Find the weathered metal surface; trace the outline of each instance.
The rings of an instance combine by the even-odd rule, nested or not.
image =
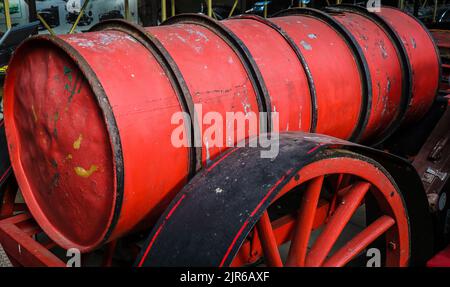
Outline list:
[[[413,72],[406,48],[401,37],[396,31],[392,25],[383,18],[378,15],[378,13],[373,13],[360,6],[344,4],[338,5],[326,8],[326,10],[331,12],[342,11],[346,11],[359,14],[369,19],[377,25],[393,45],[400,64],[401,72],[401,92],[400,99],[396,108],[396,113],[392,121],[387,128],[380,132],[380,134],[376,136],[376,140],[370,142],[375,145],[384,141],[396,131],[403,122],[412,100],[412,84]]]
[[[214,163],[211,167],[200,172],[193,179],[177,196],[155,226],[136,262],[137,266],[227,266],[231,264],[248,234],[261,215],[275,199],[280,198],[280,193],[289,191],[299,183],[312,178],[320,170],[319,165],[306,171],[305,167],[323,158],[334,150],[353,149],[376,153],[382,156],[382,152],[370,149],[345,141],[321,135],[304,133],[285,133],[280,136],[280,155],[275,159],[262,159],[259,155],[259,149],[249,148],[237,148],[230,151]],[[418,252],[413,258],[409,258],[409,243],[401,250],[391,251],[403,253],[399,258],[387,263],[394,265],[406,265],[409,259],[414,264],[428,258],[429,254],[420,254],[422,249],[430,250],[425,239],[430,237],[422,232],[430,223],[430,219],[424,211],[427,207],[423,193],[401,187],[402,195],[409,200],[404,201],[399,197],[392,196],[392,187],[385,189],[387,199],[399,221],[398,228],[403,228],[399,240],[411,240],[411,249]],[[365,178],[379,187],[386,187],[383,182],[380,167],[376,168],[376,172],[371,174],[370,169],[361,167],[356,171],[351,164],[346,163],[348,173],[363,174]],[[274,225],[277,242],[284,243],[293,227],[285,222]],[[241,264],[248,263],[249,256],[260,249],[251,247],[255,242],[244,244],[245,251],[237,257]],[[389,158],[392,163],[409,166],[409,164],[397,158]],[[328,165],[339,165],[339,157],[331,163],[323,165],[321,169],[326,170]],[[408,226],[405,211],[414,223],[408,232]],[[320,210],[313,225],[317,226],[321,225]],[[411,173],[409,180],[417,183],[416,178],[420,181],[417,174]],[[410,211],[411,205],[415,205],[417,213]],[[423,216],[417,222],[418,216]]]
[[[147,33],[143,27],[121,19],[103,21],[93,26],[89,31],[115,30],[123,32],[133,37],[148,49],[162,67],[175,91],[183,111],[190,115],[194,115],[194,104],[185,80],[178,67],[168,52],[156,38]],[[190,176],[194,175],[196,170],[201,167],[202,152],[200,147],[196,147],[193,145],[195,138],[192,132],[190,138],[188,138],[190,148],[189,151],[189,160],[191,164],[189,169]],[[193,121],[190,124],[190,129],[193,131],[196,125]]]
[[[19,122],[21,134],[11,133],[9,138],[22,138],[14,142],[31,141],[42,143],[41,149],[34,149],[21,153],[28,155],[16,172],[19,181],[28,182],[21,186],[25,200],[32,210],[33,215],[50,236],[60,245],[87,250],[102,243],[114,229],[118,236],[128,231],[146,216],[153,207],[156,213],[157,206],[172,190],[180,188],[186,179],[189,167],[187,148],[175,148],[170,143],[172,113],[183,111],[164,71],[153,57],[148,56],[149,51],[132,37],[117,31],[108,31],[101,33],[83,34],[83,37],[65,36],[67,43],[57,38],[43,37],[38,38],[41,44],[29,57],[15,58],[19,61],[31,61],[35,66],[46,65],[50,54],[61,54],[64,49],[69,56],[57,57],[52,61],[53,69],[44,68],[37,86],[31,87],[26,92],[28,98],[22,100],[33,103],[24,109],[26,119]],[[169,158],[180,164],[160,166],[161,175],[151,171],[154,165],[148,165],[148,157],[155,163],[160,163]],[[156,198],[151,201],[145,191],[164,190],[168,192],[155,194]],[[140,131],[135,130],[142,122],[159,123]],[[33,71],[24,69],[20,75],[23,79],[32,77]],[[122,207],[122,200],[126,192],[138,201],[127,201]],[[117,67],[116,51],[125,56]],[[86,61],[93,61],[98,67],[94,73]],[[50,91],[47,98],[38,98],[41,90]],[[13,141],[10,146],[11,155],[19,148]],[[125,212],[120,224],[115,228],[120,212]],[[138,53],[131,56],[136,60],[135,64],[127,62],[133,51]],[[13,69],[8,78],[13,82],[17,74]],[[31,184],[24,178],[25,174],[36,179]],[[133,185],[138,182],[145,182],[141,189]],[[36,186],[40,187],[37,195],[31,192]],[[148,93],[148,86],[151,81],[153,93]],[[165,142],[166,150],[161,150],[160,142]],[[29,42],[23,45],[22,49],[30,49]],[[34,162],[41,162],[38,169],[34,168]],[[160,177],[164,174],[171,174],[170,179]],[[6,92],[14,87],[6,84]],[[41,151],[49,151],[49,159],[45,154]],[[125,192],[124,181],[129,182]],[[130,86],[120,84],[131,81]],[[122,127],[119,137],[118,124]],[[6,118],[12,116],[5,111]],[[105,80],[112,76],[114,81]],[[64,236],[57,230],[64,230]],[[124,175],[124,169],[130,170]],[[65,95],[64,100],[58,95]]]
[[[247,117],[251,114],[267,113],[265,117],[266,125],[262,126],[258,125],[259,132],[268,132],[271,128],[271,118],[270,113],[272,109],[270,96],[264,79],[259,68],[247,47],[233,32],[220,22],[200,14],[185,14],[172,17],[163,23],[164,27],[152,27],[146,28],[148,33],[159,39],[173,57],[188,80],[193,98],[194,103],[201,105],[201,111],[196,110],[196,114],[191,116],[201,131],[205,133],[206,127],[201,116],[209,112],[219,113],[223,118],[222,131],[231,131],[235,134],[234,139],[238,141],[245,138],[238,134],[237,129],[233,122],[225,121],[227,112],[241,113]],[[210,146],[211,138],[202,138],[202,166],[207,165],[233,142],[227,135],[221,139],[222,143]],[[246,128],[245,137],[256,135],[254,131]],[[227,79],[217,80],[218,74],[210,71],[217,71]]]
[[[365,131],[362,137],[365,140],[372,140],[381,134],[392,125],[396,118],[400,106],[402,94],[402,72],[400,60],[395,45],[386,32],[370,18],[364,14],[354,10],[341,7],[333,9],[338,12],[333,12],[330,14],[350,31],[360,46],[368,63],[372,84],[372,105],[369,120]]]
[[[279,123],[279,131],[315,131],[317,122],[317,115],[315,88],[307,65],[301,52],[295,44],[294,40],[280,27],[272,23],[268,20],[257,16],[242,16],[221,22],[237,35],[248,48],[251,54],[259,68],[264,79],[271,99],[272,111],[284,111],[280,114]],[[274,65],[283,67],[284,72],[280,74],[278,69],[274,69]],[[266,44],[272,48],[268,50],[265,45],[259,44],[263,41],[270,41]],[[311,97],[304,96],[298,98],[298,94],[305,95],[311,94]]]
[[[346,32],[342,26],[325,13],[312,9],[292,9],[278,14],[279,17],[271,18],[270,21],[281,27],[295,42],[303,55],[310,70],[315,87],[317,100],[317,125],[316,132],[346,139],[359,140],[365,128],[368,109],[370,105],[371,93],[367,85],[371,85],[370,76],[367,72],[365,59],[360,54],[362,53],[352,37]]]
[[[197,14],[185,14],[169,18],[163,26],[146,28],[147,31],[161,42],[177,63],[189,86],[194,104],[201,104],[202,111],[196,111],[198,124],[202,132],[208,128],[204,125],[202,116],[209,112],[219,113],[223,120],[222,131],[232,130],[236,136],[234,140],[240,141],[236,126],[232,123],[226,121],[226,113],[231,111],[248,116],[252,113],[267,112],[267,126],[259,126],[260,132],[269,131],[271,119],[269,114],[271,110],[270,96],[260,70],[248,49],[244,44],[234,33],[221,23],[203,15]],[[226,149],[230,141],[227,137],[223,137],[222,143],[215,146],[209,146],[210,138],[203,138],[202,151],[202,165],[204,166]],[[252,130],[246,129],[245,137],[256,135]]]
[[[412,70],[412,98],[404,120],[405,123],[417,120],[424,116],[431,106],[435,99],[439,87],[441,66],[440,63],[439,53],[432,37],[430,33],[422,23],[412,15],[393,7],[382,7],[380,13],[376,13],[387,22],[397,33],[401,38],[406,49]]]
[[[394,45],[370,19],[348,12],[357,21],[367,23],[383,41],[389,61],[384,59],[381,44],[371,43],[373,50],[364,51],[364,41],[356,37],[343,25],[323,12],[304,8],[286,17],[273,18],[271,23],[256,17],[234,19],[220,22],[198,15],[189,15],[171,18],[165,25],[145,29],[119,21],[99,25],[93,32],[59,37],[38,36],[26,41],[16,52],[11,63],[5,89],[5,124],[12,164],[21,190],[33,216],[46,233],[58,244],[67,248],[76,247],[83,251],[89,251],[134,229],[151,224],[198,169],[207,166],[232,144],[272,127],[258,126],[258,131],[246,130],[240,137],[234,122],[231,131],[236,135],[232,140],[223,136],[221,144],[209,145],[210,138],[201,138],[202,147],[189,147],[198,135],[194,132],[181,140],[187,145],[179,147],[173,145],[172,134],[175,128],[171,117],[185,111],[194,121],[174,124],[184,131],[197,127],[204,132],[208,126],[203,123],[202,113],[215,112],[226,118],[226,112],[254,113],[277,111],[280,115],[280,130],[299,131],[314,130],[341,138],[355,140],[376,137],[394,121],[401,98],[401,72],[393,56]],[[382,105],[377,106],[378,78],[381,88],[396,94],[389,99],[380,97]],[[223,120],[222,131],[229,131],[229,123]],[[391,63],[385,67],[379,64],[383,59]],[[257,40],[271,34],[270,41]],[[395,80],[390,84],[384,73]],[[194,104],[202,104],[200,112]]]

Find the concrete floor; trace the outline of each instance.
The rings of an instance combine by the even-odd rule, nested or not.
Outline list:
[[[1,247],[1,243],[0,246],[0,268],[3,267],[12,267],[12,265],[2,246]]]

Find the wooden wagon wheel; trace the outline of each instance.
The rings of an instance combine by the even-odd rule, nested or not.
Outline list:
[[[287,183],[265,212],[241,247],[231,266],[242,266],[263,259],[266,266],[318,266],[337,267],[344,266],[362,254],[370,245],[379,247],[383,266],[408,266],[411,245],[408,216],[402,194],[388,173],[379,164],[368,158],[346,151],[334,151],[328,155],[302,168],[294,178]],[[366,226],[357,234],[349,239],[344,237],[344,243],[337,244],[338,239],[342,240],[343,231],[356,211],[366,208]],[[287,252],[280,252],[282,245],[289,248]]]

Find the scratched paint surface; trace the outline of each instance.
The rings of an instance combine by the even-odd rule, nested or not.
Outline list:
[[[415,118],[419,118],[425,114],[432,104],[438,84],[439,72],[439,66],[438,59],[434,51],[435,48],[429,37],[418,22],[411,17],[403,13],[391,8],[386,8],[382,7],[379,15],[387,21],[394,29],[401,38],[409,57],[413,72],[412,100],[407,114],[405,120],[410,121]]]
[[[194,103],[202,103],[202,115],[211,112],[217,112],[222,115],[223,123],[218,123],[224,132],[221,147],[213,147],[214,135],[203,137],[202,161],[206,163],[213,159],[226,149],[227,141],[232,144],[244,138],[237,136],[237,126],[231,121],[226,121],[226,112],[241,112],[247,117],[250,112],[259,113],[257,98],[253,87],[241,61],[228,44],[210,30],[199,25],[185,24],[175,24],[177,25],[145,28],[152,34],[161,41],[177,64],[187,84],[193,99]],[[231,130],[235,135],[234,140],[224,131]],[[215,123],[203,125],[203,132]],[[255,131],[250,134],[247,129],[244,136],[255,135]],[[200,116],[200,111],[196,111]]]
[[[164,69],[146,48],[136,40],[124,33],[116,31],[105,31],[98,33],[85,33],[75,36],[64,36],[66,40],[88,61],[93,68],[105,91],[112,108],[119,131],[124,162],[124,199],[121,207],[121,217],[113,233],[112,238],[128,232],[138,224],[159,214],[161,206],[161,201],[177,192],[180,187],[186,181],[189,163],[187,147],[177,147],[172,144],[171,139],[172,133],[177,126],[171,123],[172,115],[182,111],[180,103]],[[98,173],[101,167],[96,168],[93,163],[88,165],[79,166],[75,171],[81,178]],[[84,134],[81,143],[81,150],[86,141]],[[107,194],[113,190],[102,189]],[[78,139],[78,133],[74,140]]]
[[[51,225],[65,232],[69,239],[86,244],[91,243],[103,231],[111,213],[114,199],[114,179],[112,157],[107,134],[101,112],[94,99],[91,90],[77,67],[54,48],[43,46],[35,49],[22,58],[17,75],[21,80],[16,82],[14,101],[15,124],[19,131],[18,140],[13,149],[19,151],[21,163],[35,198]],[[86,169],[91,172],[82,176],[75,171],[79,169]],[[25,192],[25,199],[30,203],[30,194]],[[96,166],[96,170],[89,170],[91,166]],[[31,211],[36,215],[36,209]]]
[[[317,132],[330,135],[347,140],[351,135],[358,121],[361,106],[362,90],[360,78],[356,62],[351,51],[342,39],[340,35],[325,23],[318,19],[307,16],[286,16],[288,17],[272,18],[271,21],[280,26],[290,35],[302,52],[311,71],[314,81],[317,93],[317,99],[318,121]]]
[[[352,34],[361,47],[364,54],[367,60],[372,80],[372,103],[371,116],[368,123],[367,129],[370,133],[366,132],[363,137],[365,140],[378,135],[386,129],[395,118],[401,100],[402,92],[402,74],[400,61],[394,46],[392,42],[387,35],[379,26],[369,19],[358,14],[344,12],[346,13],[333,15],[334,17],[346,27]]]
[[[295,53],[284,38],[276,31],[272,28],[264,24],[254,20],[246,20],[228,20],[222,22],[228,27],[241,39],[248,48],[259,68],[265,81],[271,99],[272,111],[279,112],[279,123],[280,131],[309,131],[311,124],[311,98],[308,84],[305,72],[302,67],[302,64]]]
[[[75,246],[87,251],[101,243],[107,231],[114,226],[110,239],[128,232],[139,224],[160,214],[163,200],[173,196],[185,182],[188,174],[189,158],[188,147],[176,147],[171,144],[171,134],[174,128],[170,120],[174,113],[182,111],[179,101],[163,68],[147,49],[131,37],[119,32],[106,31],[99,33],[88,33],[60,36],[88,62],[108,98],[96,99],[86,78],[64,52],[38,41],[18,50],[15,65],[10,71],[11,78],[20,77],[20,84],[13,85],[8,94],[9,112],[16,127],[10,130],[10,142],[16,170],[20,170],[18,178],[27,203],[41,226],[61,245],[68,248]],[[111,137],[106,123],[117,124],[120,140],[118,153],[123,155],[123,162],[112,154]],[[110,106],[115,118],[105,118],[98,102],[103,106]],[[120,212],[121,216],[116,225],[112,225],[113,211]],[[121,182],[116,176],[116,167],[126,171]],[[118,190],[117,181],[124,183],[123,189]],[[121,191],[122,201],[117,201],[117,193]]]

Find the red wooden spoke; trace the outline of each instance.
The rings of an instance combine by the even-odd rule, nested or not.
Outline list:
[[[335,191],[331,200],[330,207],[328,212],[328,216],[327,220],[330,218],[335,210],[338,197],[342,197],[349,187],[349,183],[351,176],[352,175],[340,173],[337,177],[336,182],[334,188]]]
[[[340,188],[344,177],[344,173],[343,175],[342,173],[338,175],[336,186],[336,191]]]
[[[303,196],[299,211],[295,228],[293,232],[293,239],[289,251],[287,262],[287,266],[304,266],[308,244],[314,221],[324,178],[324,176],[321,176],[314,179],[309,183],[308,187]]]
[[[325,267],[342,267],[350,261],[356,256],[365,248],[371,243],[384,233],[391,227],[395,224],[395,220],[388,216],[382,216],[372,223],[337,251],[328,259],[327,259],[323,265]]]
[[[276,240],[274,234],[270,219],[266,210],[257,224],[257,228],[258,234],[260,240],[264,255],[266,263],[269,267],[282,267],[283,265],[278,248],[278,245]]]
[[[335,191],[332,198],[328,212],[328,217],[330,217],[334,211],[335,209],[337,199],[338,195],[338,191],[340,188],[344,175],[345,174],[339,174],[336,180],[335,188],[334,186]]]
[[[339,188],[343,188],[349,185],[350,183],[350,179],[351,181],[352,175],[350,174],[342,174],[342,180],[341,180]]]
[[[335,193],[334,193],[330,203],[330,207],[328,211],[326,222],[328,222],[332,216],[335,211],[337,207],[336,207],[338,203],[338,198],[340,198],[344,197],[347,192],[352,189],[352,186],[347,186],[343,187],[340,187],[342,188],[337,187]]]
[[[323,262],[346,225],[360,204],[365,195],[370,188],[370,184],[366,182],[360,182],[353,185],[345,194],[335,212],[326,225],[312,247],[306,259],[305,266],[320,266]]]

